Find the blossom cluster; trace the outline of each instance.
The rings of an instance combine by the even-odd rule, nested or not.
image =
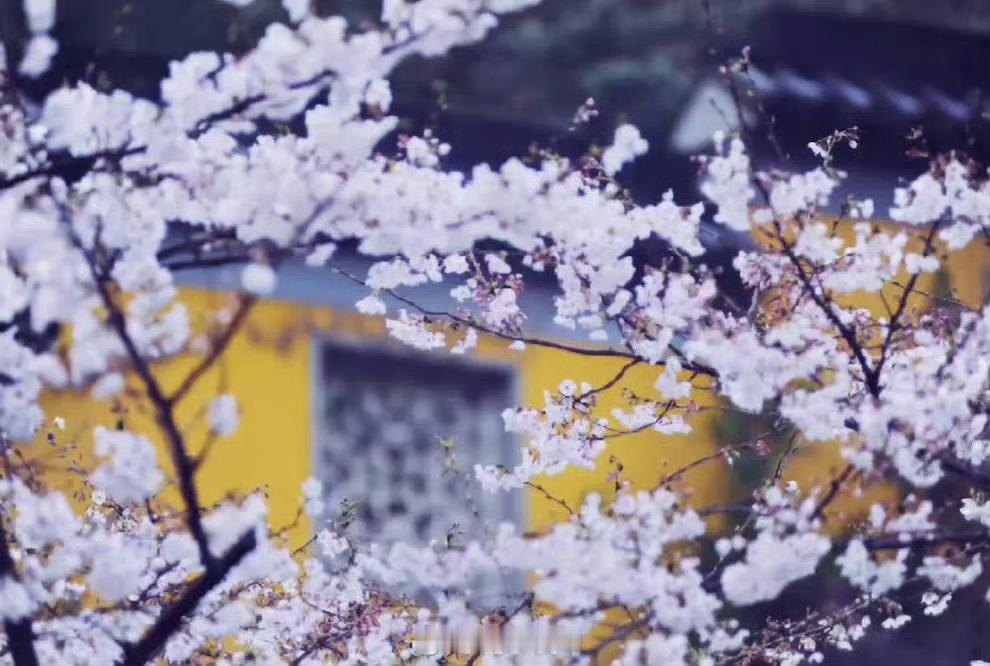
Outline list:
[[[446,622],[522,622],[548,613],[589,627],[618,614],[611,635],[571,657],[589,665],[614,645],[623,665],[708,666],[721,663],[819,663],[826,649],[849,649],[870,630],[895,630],[912,619],[899,603],[920,580],[925,614],[941,613],[958,590],[979,584],[990,533],[987,415],[990,411],[990,308],[966,305],[922,288],[948,257],[989,233],[990,185],[986,168],[957,153],[938,157],[914,181],[896,190],[887,223],[876,222],[870,200],[843,203],[852,221],[836,219],[835,192],[857,186],[829,160],[804,174],[757,169],[742,137],[719,133],[702,161],[701,201],[683,204],[668,190],[653,204],[632,202],[618,180],[625,165],[650,149],[633,125],[617,127],[610,145],[574,159],[549,152],[459,172],[444,168],[452,147],[430,132],[400,137],[394,150],[382,148],[397,129],[387,76],[405,57],[433,57],[483,38],[502,17],[536,0],[386,0],[375,27],[309,13],[309,3],[285,0],[288,22],[272,24],[255,47],[241,56],[199,51],[171,64],[156,102],[79,83],[61,87],[35,106],[9,93],[18,75],[41,75],[53,53],[54,1],[30,0],[24,5],[33,36],[22,63],[4,63],[0,110],[0,438],[5,466],[0,479],[0,663],[129,664],[153,663],[382,664],[410,657],[415,627],[426,605]],[[600,464],[610,438],[648,431],[659,437],[692,433],[702,394],[714,393],[725,409],[773,413],[806,447],[838,442],[846,468],[823,487],[800,489],[778,473],[740,506],[692,508],[670,478],[639,490],[617,478],[614,494],[589,494],[562,523],[536,533],[497,525],[484,541],[364,544],[349,537],[345,520],[327,520],[314,481],[303,490],[317,530],[312,541],[295,551],[268,528],[265,502],[255,494],[204,508],[195,487],[199,460],[189,448],[174,408],[221,355],[255,300],[275,292],[285,262],[309,265],[315,278],[357,281],[367,290],[354,307],[385,319],[386,330],[401,343],[436,353],[469,353],[483,335],[516,351],[535,345],[621,360],[627,365],[603,387],[576,378],[545,390],[543,405],[507,408],[502,423],[521,443],[515,466],[478,465],[476,479],[487,492],[520,492],[544,477]],[[46,387],[88,390],[99,400],[139,390],[162,428],[155,435],[101,427],[93,435],[97,464],[72,498],[52,485],[40,459],[11,455],[13,443],[44,439],[71,462],[56,415],[45,415],[38,400]],[[738,609],[779,598],[828,561],[837,567],[856,601],[769,627],[743,626]],[[242,265],[238,309],[217,313],[207,336],[197,334],[175,285],[179,270],[230,264]],[[842,535],[828,523],[836,496],[891,480],[912,493],[900,506],[873,505],[864,524]],[[521,295],[533,279],[553,282],[553,321],[588,343],[547,340],[531,334]],[[493,574],[529,580],[522,604],[480,609],[470,604],[470,590]],[[728,267],[708,266],[701,220],[753,239]],[[654,374],[654,390],[604,414],[597,399],[634,366]],[[241,423],[237,396],[224,393],[202,406],[212,437],[230,437]],[[159,382],[158,364],[182,352],[199,361],[174,390]],[[422,307],[406,291],[425,284],[443,285],[446,308]],[[344,244],[367,259],[367,273],[356,276],[333,261]],[[749,305],[718,289],[721,269],[734,271],[748,291]],[[711,517],[741,509],[747,517],[730,535],[720,533]],[[646,241],[661,241],[665,255],[637,261],[633,252]],[[158,437],[171,458],[162,466],[152,441]],[[948,478],[960,481],[936,497],[931,489]],[[576,123],[594,115],[590,99],[575,116]],[[41,343],[52,328],[62,333],[57,345]],[[884,311],[855,305],[878,296]]]

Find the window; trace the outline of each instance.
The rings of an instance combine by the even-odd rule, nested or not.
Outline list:
[[[509,464],[513,457],[514,440],[504,430],[500,412],[513,403],[514,379],[511,367],[477,363],[467,359],[446,357],[324,340],[317,343],[315,471],[323,483],[327,510],[337,511],[345,501],[357,502],[352,529],[357,536],[386,542],[401,540],[423,543],[448,534],[455,526],[467,536],[478,536],[484,525],[520,518],[519,502],[509,494],[492,495],[482,492],[474,480],[473,467],[476,462]],[[450,450],[441,445],[444,440],[451,442]]]

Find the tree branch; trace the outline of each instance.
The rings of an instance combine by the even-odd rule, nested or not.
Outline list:
[[[952,543],[965,545],[986,543],[990,540],[990,536],[985,532],[955,532],[933,531],[915,535],[905,534],[883,535],[862,540],[864,545],[869,551],[884,550],[897,550],[909,548],[918,548],[937,544]]]
[[[990,490],[990,473],[955,458],[951,456],[947,453],[943,453],[938,459],[944,471],[963,477],[979,488],[986,490]]]
[[[831,306],[831,302],[823,295],[818,292],[793,249],[785,238],[779,222],[775,220],[776,238],[781,244],[785,254],[789,261],[794,267],[797,275],[806,292],[818,307],[838,331],[840,335],[850,348],[858,363],[864,375],[864,381],[871,395],[878,397],[881,390],[879,385],[878,376],[871,365],[854,331],[842,322]]]
[[[848,464],[839,475],[832,480],[825,495],[815,508],[811,516],[811,521],[823,516],[825,510],[837,496],[842,486],[850,477],[856,469],[852,464]]]
[[[15,666],[39,666],[39,662],[35,651],[33,631],[31,618],[28,616],[17,620],[9,619],[5,620],[4,625],[7,638],[7,645]],[[9,549],[6,530],[0,520],[0,581],[5,577],[17,580],[17,571]]]
[[[508,333],[479,324],[474,321],[448,312],[430,310],[390,289],[380,290],[398,301],[414,309],[424,316],[438,318],[443,318],[461,325],[474,328],[482,332],[504,340],[553,349],[584,356],[622,358],[637,361],[643,360],[634,353],[611,348],[579,347],[549,340]],[[682,369],[717,378],[718,374],[713,368],[687,360],[682,353],[671,345],[671,350],[684,360]],[[333,271],[357,284],[367,286],[363,280],[346,270],[337,266],[329,265]]]
[[[188,453],[183,436],[175,419],[172,401],[166,396],[154,375],[147,361],[138,349],[127,328],[125,316],[111,295],[105,277],[97,267],[96,261],[89,252],[82,251],[88,262],[96,288],[107,311],[107,320],[126,350],[132,366],[142,381],[147,396],[155,409],[156,417],[167,439],[171,458],[176,472],[180,493],[186,508],[186,523],[197,545],[201,562],[206,569],[210,569],[213,561],[205,531],[202,524],[198,492],[195,485],[195,462]]]
[[[170,403],[177,404],[191,390],[196,383],[216,362],[223,354],[245,321],[252,307],[258,300],[253,296],[245,295],[241,297],[240,302],[233,318],[220,336],[214,340],[213,346],[208,354],[185,378],[169,399]]]
[[[194,612],[198,605],[207,594],[220,583],[230,570],[237,566],[257,545],[254,529],[250,529],[246,532],[196,580],[188,587],[181,597],[163,611],[157,620],[137,643],[124,646],[124,657],[119,666],[142,666],[152,661],[164,647],[169,638],[179,631],[185,619]]]
[[[886,335],[882,345],[880,358],[877,363],[874,372],[878,382],[881,373],[888,358],[893,337],[900,325],[900,318],[904,315],[909,298],[914,291],[921,273],[920,271],[912,274],[903,290],[896,309],[891,316]],[[935,235],[939,225],[937,219],[931,226],[925,240],[923,256],[927,257],[931,252]]]

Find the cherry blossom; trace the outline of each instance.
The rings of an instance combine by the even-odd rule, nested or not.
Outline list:
[[[848,650],[873,631],[895,631],[911,619],[898,600],[919,585],[924,616],[942,613],[962,588],[979,586],[990,539],[987,415],[990,392],[990,310],[928,293],[923,280],[987,232],[990,191],[986,168],[958,153],[934,157],[926,171],[894,192],[888,222],[873,219],[872,200],[832,201],[839,187],[855,191],[858,183],[832,165],[835,140],[811,143],[823,166],[802,174],[760,169],[744,134],[717,133],[710,154],[700,156],[702,202],[662,189],[652,204],[632,201],[621,186],[622,169],[650,148],[635,125],[616,127],[610,146],[574,158],[547,151],[458,171],[447,166],[456,149],[430,132],[398,136],[389,75],[407,57],[434,57],[484,38],[503,16],[536,4],[533,0],[386,0],[376,26],[311,14],[308,2],[284,1],[288,22],[271,24],[254,48],[241,55],[197,52],[171,63],[157,102],[80,83],[65,84],[34,107],[4,92],[0,102],[0,440],[5,464],[0,479],[0,662],[14,664],[281,663],[386,663],[411,657],[415,628],[427,618],[452,626],[483,621],[510,632],[548,609],[586,631],[619,613],[606,638],[583,647],[572,663],[589,665],[614,643],[624,664],[820,663],[828,649]],[[310,268],[313,279],[359,287],[358,313],[381,317],[392,338],[421,352],[471,354],[481,339],[514,351],[544,348],[619,364],[613,378],[597,384],[578,376],[544,389],[541,404],[507,407],[499,424],[520,443],[512,464],[480,463],[471,480],[487,493],[541,492],[567,512],[564,521],[532,532],[517,525],[487,525],[481,536],[438,535],[432,543],[365,543],[348,532],[347,510],[325,505],[319,478],[290,490],[313,527],[314,538],[300,547],[273,527],[262,495],[230,493],[215,507],[202,502],[196,476],[208,450],[194,451],[177,407],[203,399],[192,388],[223,356],[258,298],[278,294],[280,268]],[[590,493],[572,505],[543,488],[545,478],[604,465],[612,439],[645,432],[662,443],[690,441],[702,413],[718,409],[772,415],[776,427],[804,447],[840,446],[841,466],[816,486],[799,488],[783,464],[753,495],[729,506],[696,507],[679,471],[637,489],[617,470],[607,491]],[[66,423],[39,406],[44,388],[88,390],[94,399],[126,402],[138,395],[159,429],[138,433],[123,410],[118,428],[93,431],[93,469],[80,470]],[[740,608],[781,598],[825,566],[835,566],[855,601],[799,619],[753,624]],[[203,336],[176,287],[181,270],[233,264],[240,278],[236,307],[218,313]],[[52,0],[25,3],[31,34],[23,61],[4,65],[4,84],[43,73],[55,51]],[[899,506],[872,505],[867,520],[839,527],[835,498],[893,482],[907,490]],[[234,435],[242,417],[237,395],[225,392],[197,405],[213,438]],[[570,337],[540,337],[525,297],[534,279],[552,284],[552,319]],[[751,241],[723,266],[714,265],[699,231],[706,219]],[[471,596],[487,579],[526,580],[487,607]],[[193,368],[177,385],[163,383],[161,364],[183,353]],[[51,449],[56,470],[78,482],[72,493],[52,482],[47,457],[13,454]],[[648,396],[620,390],[629,371],[648,373]],[[745,286],[745,303],[718,285],[725,270]],[[725,449],[699,454],[687,469],[741,454]],[[440,286],[441,303],[419,304],[416,287]],[[710,517],[741,512],[746,516],[727,534]],[[663,248],[658,257],[633,259],[646,241]],[[597,112],[589,99],[574,118],[582,123]],[[622,395],[616,408],[600,399],[609,390]],[[340,258],[359,254],[358,270]]]

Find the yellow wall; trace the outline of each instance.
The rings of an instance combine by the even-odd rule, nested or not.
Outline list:
[[[973,242],[963,251],[939,255],[945,269],[944,273],[920,275],[916,285],[916,291],[908,298],[906,313],[930,309],[934,296],[956,300],[970,308],[981,307],[987,296],[987,276],[990,269],[990,248],[987,243],[979,240]],[[784,478],[796,480],[805,490],[816,486],[825,487],[846,465],[837,442],[805,442],[799,439],[797,443],[798,451],[787,467]],[[841,530],[861,516],[874,501],[895,501],[900,494],[894,483],[870,486],[865,493],[860,494],[854,490],[841,492],[830,506],[829,514],[836,517],[826,527]],[[875,317],[886,317],[887,304],[895,308],[903,292],[902,287],[889,283],[883,290],[883,297],[876,293],[852,293],[838,300],[845,306],[865,308]],[[924,245],[919,227],[902,227],[912,238],[905,251],[922,253]],[[849,243],[855,239],[851,223],[840,222],[836,232]],[[893,281],[901,285],[906,285],[911,276],[903,272]],[[894,232],[899,226],[886,224],[887,231]],[[943,301],[939,303],[944,307],[949,301]]]
[[[310,472],[310,347],[307,329],[322,322],[316,314],[285,303],[268,302],[257,305],[242,333],[235,338],[221,362],[202,379],[178,407],[179,424],[185,427],[192,452],[197,454],[208,441],[205,410],[213,396],[228,391],[236,394],[242,409],[241,425],[234,437],[216,439],[198,477],[204,503],[219,502],[229,493],[248,493],[260,489],[269,497],[272,526],[277,529],[295,523],[300,497],[300,485]],[[136,378],[130,377],[126,393],[110,402],[100,402],[68,392],[49,392],[44,398],[46,413],[66,418],[66,436],[77,439],[83,451],[88,451],[93,428],[98,425],[112,426],[122,416],[128,429],[148,435],[160,449],[160,458],[167,467],[167,457],[161,436]],[[182,299],[189,305],[194,321],[202,320],[211,309],[231,304],[231,296],[219,293],[185,292]],[[197,360],[188,356],[155,367],[163,386],[174,389]],[[291,533],[291,540],[301,542],[309,527],[300,523]],[[178,497],[172,487],[165,496],[174,502]]]
[[[197,453],[207,440],[205,409],[212,397],[223,392],[235,393],[243,410],[240,428],[233,437],[216,440],[199,476],[204,503],[218,502],[230,493],[266,492],[270,503],[272,528],[293,527],[286,532],[291,545],[299,545],[308,538],[310,527],[298,514],[301,496],[300,485],[312,472],[312,338],[316,333],[352,339],[384,339],[382,320],[284,302],[269,301],[258,304],[220,363],[197,386],[180,405],[180,423],[187,427],[191,449]],[[575,507],[590,490],[610,494],[615,486],[609,475],[618,469],[608,456],[612,455],[622,467],[622,478],[641,488],[652,488],[664,475],[717,450],[715,425],[720,403],[711,396],[705,398],[712,411],[693,417],[694,433],[687,436],[663,436],[651,431],[613,440],[595,471],[577,470],[539,482],[547,491]],[[515,365],[524,402],[532,406],[542,406],[544,389],[552,389],[567,378],[600,385],[612,378],[623,364],[623,360],[586,357],[532,346],[522,353],[507,350],[503,341],[482,340],[476,354],[481,358]],[[127,428],[142,433],[158,432],[136,381],[131,377],[126,394],[110,402],[100,402],[68,392],[48,392],[43,399],[48,415],[64,417],[67,423],[66,433],[57,433],[62,440],[76,440],[82,465],[93,464],[88,453],[92,430],[96,425],[113,425],[122,417]],[[800,445],[785,474],[807,485],[826,483],[843,464],[835,444]],[[957,296],[973,306],[982,299],[984,267],[990,266],[990,253],[981,243],[953,258],[950,283]],[[723,461],[700,466],[686,476],[683,487],[692,489],[691,504],[702,507],[746,498],[734,496]],[[651,396],[659,368],[642,365],[629,372],[621,383],[601,395],[601,414],[623,404],[622,393],[626,388],[642,396]],[[233,296],[222,292],[184,291],[181,298],[188,304],[196,330],[208,330],[210,313],[233,306]],[[566,510],[535,491],[528,496],[530,526],[539,530],[564,517]],[[175,387],[197,360],[191,357],[174,360],[155,368],[165,387]],[[849,497],[833,505],[839,510],[861,510],[864,500],[892,496],[889,487],[864,498]],[[41,443],[32,455],[47,455],[50,448]],[[932,278],[925,278],[925,289],[935,289]],[[925,307],[920,296],[911,305]],[[880,303],[865,303],[875,312]],[[161,447],[162,437],[150,436]]]
[[[179,406],[179,420],[189,433],[188,442],[194,454],[200,451],[208,439],[204,409],[215,394],[234,392],[242,409],[242,422],[234,437],[216,439],[198,476],[204,503],[218,502],[230,493],[265,492],[269,499],[273,529],[296,524],[288,533],[292,544],[304,542],[310,530],[304,519],[297,523],[301,483],[310,475],[312,466],[312,338],[317,334],[364,340],[380,338],[388,345],[380,319],[269,300],[256,306],[220,363],[203,378]],[[533,346],[522,352],[509,351],[504,341],[481,340],[476,357],[515,365],[522,398],[527,405],[542,406],[544,388],[553,388],[567,378],[599,385],[611,379],[623,364],[623,360],[586,357]],[[68,426],[59,439],[77,441],[84,465],[93,464],[88,452],[93,428],[99,425],[112,426],[122,417],[127,428],[140,433],[159,433],[137,380],[131,377],[125,394],[105,403],[70,392],[47,392],[43,399],[48,415],[64,417]],[[648,432],[615,439],[609,448],[624,468],[623,477],[642,487],[652,487],[664,475],[715,450],[710,431],[712,416],[704,415],[696,421],[697,434],[685,437],[667,437]],[[589,490],[607,491],[611,486],[608,476],[615,468],[605,457],[597,471],[577,470],[543,482],[543,487],[575,507]],[[623,382],[600,395],[601,414],[621,405],[623,388],[648,397],[659,370],[644,365],[629,372]],[[232,306],[232,296],[221,292],[185,291],[181,297],[190,309],[195,329],[206,330],[209,313]],[[687,486],[695,486],[694,503],[705,506],[724,499],[724,487],[700,470],[687,476]],[[564,509],[534,491],[529,498],[531,526],[541,528],[563,517]],[[187,356],[155,367],[165,388],[175,388],[197,359]],[[160,448],[162,460],[167,463],[162,436],[148,435]],[[171,487],[166,498],[178,499]]]

